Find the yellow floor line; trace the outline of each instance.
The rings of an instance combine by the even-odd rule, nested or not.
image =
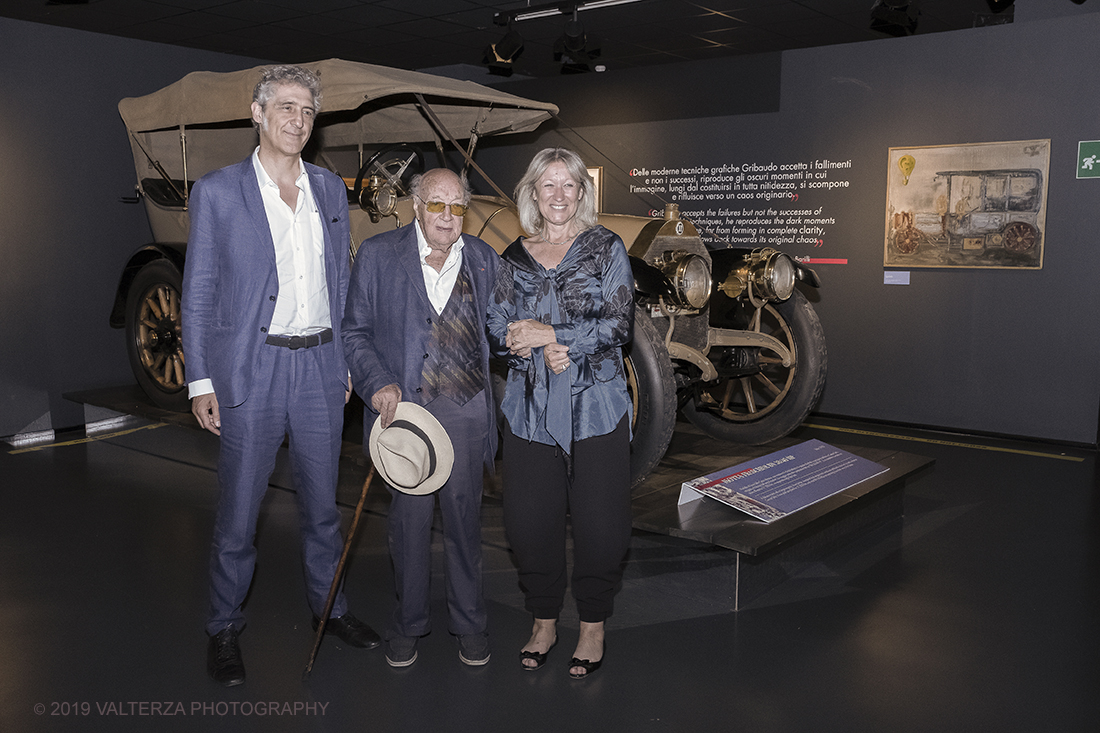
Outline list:
[[[949,446],[1018,454],[1078,462],[1082,462],[1084,458],[1065,455],[998,447],[925,438],[907,436],[848,428],[835,427],[819,424],[803,423],[804,427],[821,429],[863,435],[935,444]]]
[[[17,449],[9,451],[9,454],[16,454],[36,451],[65,446],[77,445],[110,438],[122,436],[142,430],[154,429],[166,426],[168,423],[156,423],[131,429],[103,434],[70,441],[46,444]]]

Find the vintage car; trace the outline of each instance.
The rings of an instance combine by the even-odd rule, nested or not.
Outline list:
[[[691,422],[715,437],[750,444],[769,442],[794,430],[818,401],[826,376],[826,350],[820,321],[795,282],[818,287],[816,274],[776,249],[709,249],[690,221],[679,218],[675,205],[666,207],[663,218],[602,214],[600,222],[624,238],[635,273],[637,313],[633,343],[624,352],[633,402],[632,479],[638,485],[661,460],[672,436],[678,407]],[[464,231],[484,239],[500,252],[521,233],[514,204],[471,158],[477,141],[484,136],[528,132],[558,111],[555,105],[525,99],[476,84],[421,73],[338,60],[305,64],[321,77],[325,96],[305,158],[341,174],[348,186],[352,236],[349,257],[366,237],[413,220],[408,180],[425,166],[420,146],[435,148],[440,158],[451,145],[497,195],[476,195],[464,220]],[[193,182],[207,172],[244,159],[257,144],[248,105],[260,68],[227,73],[196,72],[150,95],[120,100],[119,109],[130,137],[137,177],[137,198],[144,201],[155,240],[139,248],[124,266],[110,318],[111,326],[125,329],[129,359],[140,387],[158,407],[188,410],[184,355],[180,337],[180,296],[188,230],[188,195]]]

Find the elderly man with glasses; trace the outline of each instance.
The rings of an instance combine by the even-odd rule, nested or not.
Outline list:
[[[397,601],[385,639],[386,659],[392,667],[407,667],[417,660],[419,639],[430,632],[431,532],[436,495],[443,518],[445,572],[450,634],[457,636],[460,660],[467,665],[484,665],[490,658],[482,577],[480,512],[483,466],[493,467],[497,437],[488,363],[486,316],[500,258],[483,240],[461,233],[470,193],[466,180],[446,169],[433,169],[412,180],[415,220],[406,226],[366,239],[357,252],[342,326],[344,347],[355,388],[367,405],[365,439],[377,414],[382,429],[389,426],[402,399],[425,407],[449,434],[454,448],[454,463],[449,479],[435,494],[413,495],[388,487],[392,498],[388,520],[388,541],[395,574]]]

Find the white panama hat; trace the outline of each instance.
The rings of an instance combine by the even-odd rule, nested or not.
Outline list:
[[[369,439],[369,452],[376,470],[389,485],[402,492],[413,495],[426,495],[438,490],[448,480],[453,466],[454,452],[450,438],[438,420],[423,407],[411,402],[403,401],[398,403],[394,419],[386,429],[381,429],[381,417],[375,420]]]

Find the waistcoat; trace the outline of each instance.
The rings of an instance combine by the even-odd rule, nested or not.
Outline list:
[[[442,394],[461,407],[484,388],[485,378],[482,368],[481,339],[481,320],[476,312],[474,294],[464,257],[457,280],[444,310],[433,322],[422,374],[422,393],[426,404]]]

